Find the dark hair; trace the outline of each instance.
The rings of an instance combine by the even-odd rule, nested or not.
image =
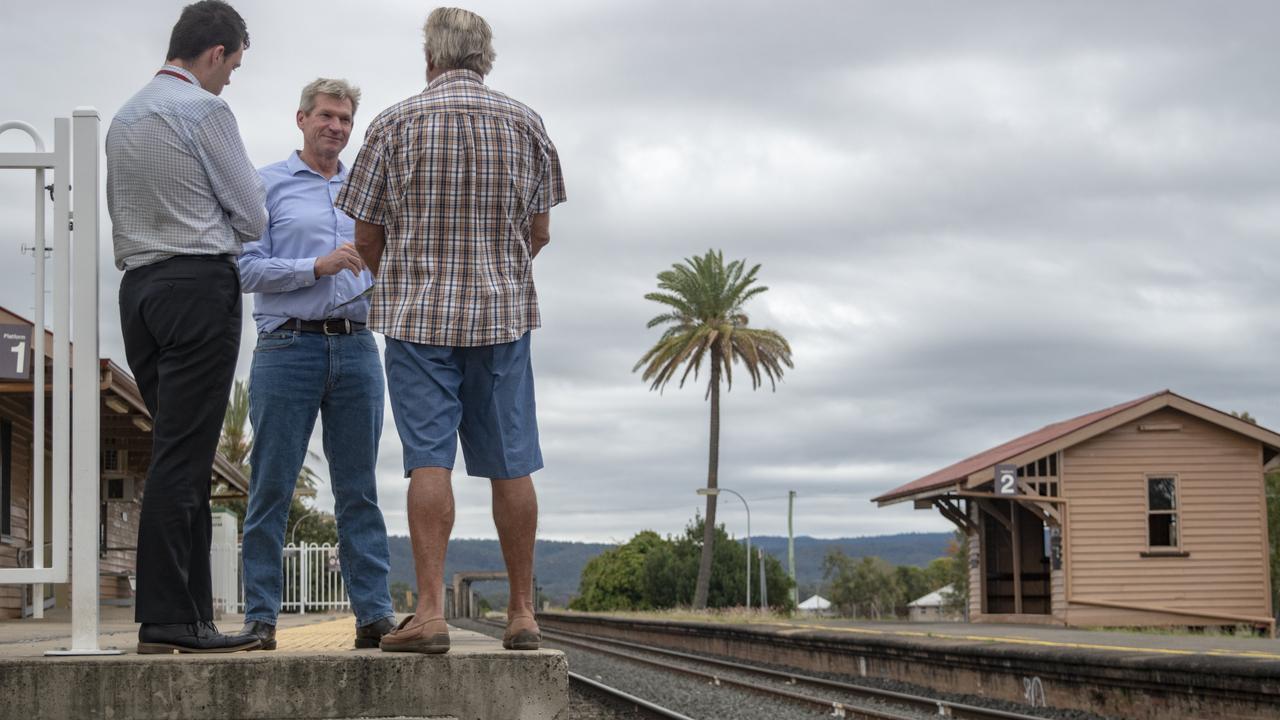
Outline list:
[[[201,0],[185,7],[172,32],[166,59],[193,60],[209,48],[221,45],[225,47],[227,55],[249,46],[249,37],[245,21],[232,6],[221,0]]]

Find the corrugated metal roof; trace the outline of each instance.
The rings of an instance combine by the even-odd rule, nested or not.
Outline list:
[[[1049,425],[973,456],[911,482],[876,498],[872,502],[880,502],[941,488],[961,482],[971,474],[1009,459],[1038,446],[1048,443],[1097,422],[1163,395],[1173,393],[1166,389],[1122,404]]]

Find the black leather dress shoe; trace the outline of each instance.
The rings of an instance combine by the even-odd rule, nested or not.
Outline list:
[[[243,636],[250,636],[258,638],[260,645],[259,649],[264,650],[275,650],[277,647],[277,642],[275,638],[276,627],[268,623],[260,621],[251,621],[245,623],[239,634]]]
[[[243,634],[229,635],[220,633],[212,622],[202,621],[193,623],[166,624],[144,623],[140,626],[137,653],[142,654],[202,653],[224,653],[255,649],[261,644],[257,637]]]
[[[358,626],[356,632],[355,647],[359,649],[377,648],[383,635],[393,631],[396,626],[394,618],[384,618],[364,626]]]

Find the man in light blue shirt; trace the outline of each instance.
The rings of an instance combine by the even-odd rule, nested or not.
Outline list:
[[[322,416],[324,448],[335,498],[341,572],[356,615],[356,648],[378,647],[381,636],[395,627],[388,588],[389,556],[384,520],[376,500],[376,466],[384,403],[384,384],[378,349],[365,323],[372,277],[353,246],[354,221],[332,205],[347,175],[338,157],[348,142],[360,91],[342,80],[320,78],[304,87],[296,119],[303,136],[303,149],[259,171],[267,190],[268,227],[259,241],[247,243],[239,260],[243,291],[255,293],[254,316],[259,333],[250,376],[250,417],[255,435],[250,460],[252,475],[243,542],[246,608],[244,633],[259,637],[264,650],[276,648],[275,627],[281,603],[283,546],[291,501],[317,415]]]

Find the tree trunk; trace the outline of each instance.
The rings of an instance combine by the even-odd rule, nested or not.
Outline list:
[[[714,547],[717,496],[709,493],[706,497],[706,511],[703,541],[693,604],[694,609],[705,609],[707,605]],[[721,355],[718,344],[712,347],[711,358],[709,463],[706,488],[718,488],[719,414],[719,387],[721,371]]]

